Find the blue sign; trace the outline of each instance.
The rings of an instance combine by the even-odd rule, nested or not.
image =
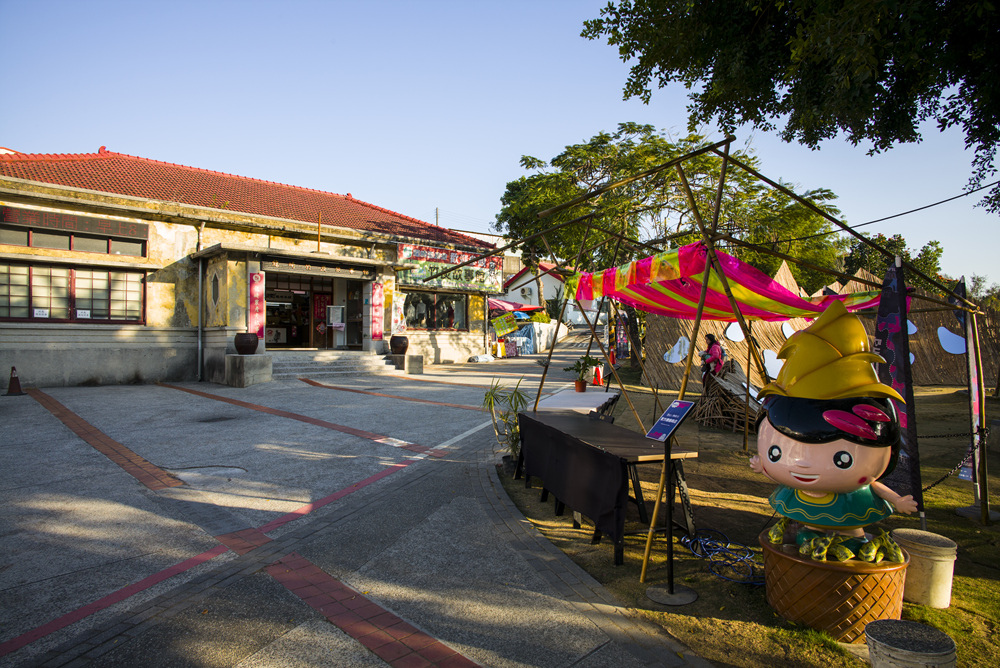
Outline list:
[[[675,400],[668,407],[648,432],[646,437],[661,442],[666,441],[680,425],[694,406],[695,402],[691,401]]]

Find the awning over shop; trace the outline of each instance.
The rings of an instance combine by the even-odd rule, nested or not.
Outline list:
[[[566,279],[567,293],[582,301],[598,299],[604,296],[632,306],[643,311],[675,318],[695,319],[708,256],[707,248],[702,241],[595,273],[578,273]],[[793,293],[757,269],[723,252],[715,251],[743,318],[751,320],[776,321],[799,317],[815,318],[834,300],[842,301],[849,311],[877,306],[880,292],[860,292],[804,298]],[[718,273],[713,269],[710,273],[702,318],[710,320],[731,321],[737,320]]]
[[[488,298],[488,308],[491,310],[495,310],[508,312],[519,311],[526,311],[541,310],[541,306],[523,304],[511,301],[494,298]]]

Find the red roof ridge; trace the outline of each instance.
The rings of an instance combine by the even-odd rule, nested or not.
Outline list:
[[[95,163],[107,161],[123,161],[127,163],[155,165],[192,173],[211,175],[250,183],[265,184],[296,192],[311,193],[327,197],[339,198],[394,218],[400,223],[415,223],[421,226],[442,231],[446,237],[459,237],[472,245],[479,246],[488,243],[474,237],[397,212],[353,197],[351,193],[345,195],[327,191],[196,167],[117,152],[108,151],[106,146],[101,146],[96,153],[75,153],[47,154],[14,152],[9,154],[0,154],[0,162],[18,163],[79,162]],[[326,225],[337,226],[328,220]]]
[[[108,151],[105,146],[101,146],[97,153],[55,154],[42,154],[24,153],[0,154],[0,158],[13,161],[18,160],[48,161],[57,160],[108,160],[118,157],[148,163],[173,167],[198,172],[223,176],[260,183],[266,183],[311,192],[351,199],[349,195],[345,196],[338,193],[273,181],[175,163],[118,152]]]

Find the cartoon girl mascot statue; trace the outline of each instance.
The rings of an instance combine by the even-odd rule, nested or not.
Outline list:
[[[902,553],[885,531],[873,541],[866,540],[865,527],[890,516],[894,508],[908,514],[918,509],[912,496],[900,496],[877,480],[892,471],[898,457],[900,434],[897,414],[889,398],[904,401],[893,388],[879,382],[872,364],[885,361],[870,350],[867,335],[859,318],[849,313],[841,302],[834,302],[815,322],[786,341],[777,356],[786,360],[776,380],[761,389],[762,414],[758,422],[758,453],[749,461],[753,471],[764,474],[779,484],[768,501],[782,519],[768,534],[771,543],[779,543],[790,520],[802,526],[796,537],[800,552],[817,560],[858,558],[863,561],[903,561]]]

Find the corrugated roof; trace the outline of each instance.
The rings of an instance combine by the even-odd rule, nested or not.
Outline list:
[[[437,243],[449,243],[486,248],[494,247],[470,236],[412,218],[354,198],[349,194],[343,195],[164,162],[108,151],[103,145],[97,153],[75,154],[30,154],[15,152],[0,155],[0,175],[38,182],[120,195],[299,221],[315,224],[322,213],[323,225],[420,239]]]

